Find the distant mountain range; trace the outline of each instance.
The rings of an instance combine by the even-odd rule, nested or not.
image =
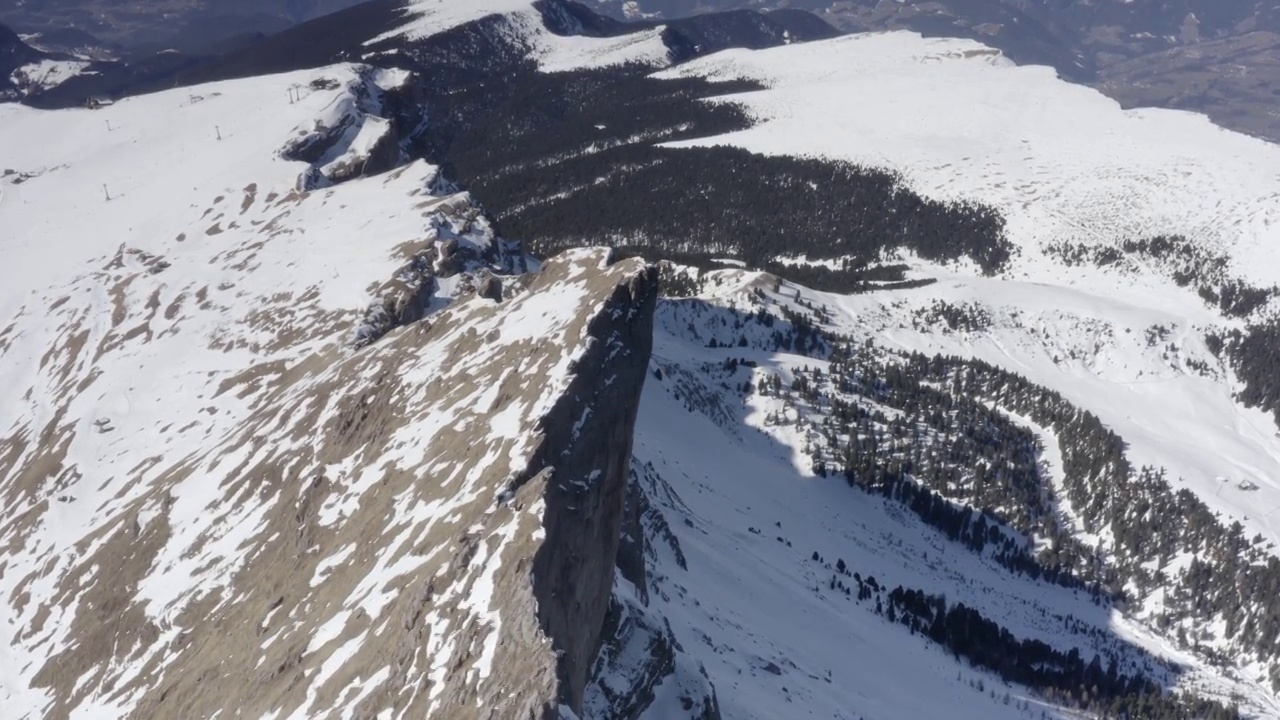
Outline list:
[[[1154,106],[1203,112],[1224,127],[1280,141],[1280,115],[1275,108],[1280,86],[1280,5],[1252,0],[911,0],[588,0],[588,4],[614,17],[635,20],[661,20],[732,9],[802,9],[812,11],[845,32],[910,29],[931,37],[967,37],[998,48],[1018,64],[1050,64],[1066,79],[1095,86],[1127,107]],[[123,0],[49,0],[40,3],[0,0],[0,22],[53,46],[47,49],[100,59],[116,53],[139,59],[165,49],[203,56],[233,52],[298,24],[360,4],[365,0],[232,0],[216,3],[205,0],[161,0],[146,3]],[[168,70],[174,59],[155,63]]]
[[[859,32],[906,28],[929,36],[971,38],[997,48],[1019,64],[1046,64],[1054,67],[1064,78],[1096,87],[1128,107],[1155,106],[1204,112],[1222,126],[1274,140],[1280,139],[1280,114],[1276,109],[1280,88],[1280,4],[1245,0],[913,0],[892,2],[877,0],[598,0],[600,7],[617,16],[678,17],[691,13],[747,6],[759,8],[782,7],[809,9],[844,31]]]
[[[149,52],[169,48],[190,52],[201,52],[216,48],[230,41],[245,42],[357,4],[364,0],[154,0],[47,0],[43,2],[28,2],[21,0],[0,0],[0,21],[25,33],[60,31],[72,28],[88,33],[107,44],[121,46],[135,52]]]

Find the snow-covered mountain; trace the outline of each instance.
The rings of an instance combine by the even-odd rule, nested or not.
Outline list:
[[[593,6],[621,17],[669,18],[691,13],[736,8],[810,10],[846,32],[875,32],[907,30],[938,38],[969,38],[998,49],[1020,64],[1051,65],[1065,78],[1095,87],[1129,108],[1151,106],[1203,112],[1221,126],[1276,141],[1280,139],[1280,126],[1273,110],[1280,77],[1280,13],[1274,3],[1248,0],[850,0],[593,0]]]
[[[1274,717],[1280,707],[1256,671],[1178,644],[1175,626],[1160,627],[1143,609],[1110,607],[1084,588],[1025,569],[992,538],[1009,531],[1013,547],[1027,543],[1034,555],[1060,543],[1038,533],[1030,538],[992,518],[1015,517],[1035,508],[994,505],[1005,491],[987,486],[985,501],[941,501],[981,492],[965,468],[974,444],[993,441],[1007,450],[1031,439],[1028,481],[1055,494],[1064,510],[1074,462],[1063,431],[966,388],[957,380],[924,378],[925,387],[911,387],[913,370],[878,325],[865,323],[864,304],[737,269],[701,274],[697,296],[660,302],[650,381],[646,385],[636,434],[635,468],[666,515],[690,571],[673,577],[677,589],[661,595],[660,607],[716,684],[724,717],[769,718],[810,711],[817,717],[864,718],[942,717],[979,718],[1076,717],[1053,706],[1069,696],[1062,689],[1036,692],[1000,681],[1002,660],[982,659],[983,642],[997,658],[1009,649],[987,638],[966,647],[924,621],[910,620],[891,600],[894,589],[919,591],[994,622],[1021,642],[1042,642],[1087,664],[1100,656],[1102,673],[1141,674],[1161,685],[1240,705],[1245,717]],[[940,487],[933,504],[891,476],[914,461],[922,488]],[[856,349],[854,356],[794,340],[807,324],[822,336]],[[1020,461],[1011,457],[1000,482],[1017,487]],[[1186,623],[1189,636],[1206,641],[1213,634],[1201,624]],[[968,405],[982,412],[978,425],[965,420]],[[1173,716],[1214,717],[1203,708]],[[1087,542],[1094,537],[1082,527],[1072,535]],[[937,410],[955,421],[938,425]],[[847,457],[851,445],[860,448],[856,461]],[[931,480],[935,461],[944,480]],[[1169,713],[1152,707],[1146,717]]]
[[[468,196],[441,182],[436,168],[420,161],[325,189],[305,189],[375,151],[392,121],[376,115],[404,84],[405,76],[342,66],[135,98],[104,110],[49,113],[5,107],[6,137],[74,137],[64,145],[4,143],[5,158],[29,169],[7,175],[0,203],[6,227],[23,229],[6,237],[4,384],[13,393],[5,408],[5,628],[11,634],[3,665],[4,700],[21,717],[210,717],[227,708],[265,716],[407,712],[455,717],[480,702],[499,717],[522,717],[581,700],[611,594],[636,398],[646,366],[657,277],[637,260],[610,265],[606,251],[578,251],[546,262],[530,282],[501,280],[526,266],[517,248],[497,239]],[[330,147],[310,164],[290,158],[312,137]]]
[[[629,26],[560,0],[378,1],[296,27],[241,53],[166,76],[163,91],[142,71],[121,82],[119,102],[94,110],[0,106],[0,387],[0,627],[0,697],[18,718],[143,717],[828,718],[1273,717],[1280,715],[1279,447],[1275,361],[1280,150],[1184,113],[1130,110],[968,40],[927,40],[910,33],[841,37],[803,13],[735,13]]]
[[[693,141],[700,144],[730,143],[767,154],[821,155],[897,170],[907,186],[932,198],[990,202],[1006,220],[1005,235],[1014,248],[1006,267],[993,279],[919,265],[938,283],[906,293],[873,293],[855,298],[862,324],[878,328],[880,339],[905,349],[979,357],[1064,391],[1120,432],[1140,461],[1176,469],[1256,531],[1280,540],[1261,512],[1280,505],[1269,478],[1280,477],[1274,423],[1265,413],[1245,411],[1233,399],[1234,379],[1206,343],[1206,337],[1275,313],[1280,261],[1280,146],[1219,130],[1199,115],[1157,110],[1124,111],[1097,93],[1056,81],[1044,68],[1017,68],[973,42],[932,40],[897,32],[759,52],[732,51],[682,66],[676,72],[725,79],[748,76],[767,83],[769,91],[733,96],[758,121],[745,131]],[[971,333],[913,320],[941,301],[976,310],[982,315]],[[1255,307],[1227,308],[1207,296],[1236,281],[1259,291]],[[1218,483],[1262,482],[1256,493],[1221,492]],[[1179,237],[1168,249],[1152,250],[1140,240]]]
[[[44,49],[33,45],[6,26],[0,25],[0,102],[16,101],[49,90],[82,73],[93,73],[100,67],[88,54],[75,54],[65,51]]]

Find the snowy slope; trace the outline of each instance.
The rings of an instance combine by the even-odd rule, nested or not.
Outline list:
[[[1183,485],[1197,492],[1212,508],[1240,521],[1254,534],[1280,542],[1280,443],[1273,420],[1264,412],[1241,407],[1233,398],[1229,370],[1207,349],[1199,333],[1220,321],[1191,295],[1114,278],[1115,291],[1095,281],[1092,293],[1081,287],[959,276],[935,269],[940,282],[917,290],[831,298],[860,334],[899,349],[974,357],[1008,368],[1055,389],[1094,412],[1129,442],[1135,462],[1169,468]],[[938,326],[912,320],[939,300],[990,309],[993,326],[981,331],[939,331]],[[1168,329],[1168,339],[1158,340],[1158,328]]]
[[[1054,279],[1058,270],[1040,263],[1040,245],[1053,241],[1103,243],[1177,233],[1229,256],[1234,273],[1264,285],[1280,281],[1275,245],[1280,226],[1280,147],[1217,127],[1200,114],[1144,109],[1126,111],[1097,91],[1055,79],[1052,68],[1014,65],[994,50],[968,40],[923,38],[913,33],[895,32],[852,36],[758,51],[730,50],[680,66],[669,73],[718,79],[757,78],[770,86],[769,90],[732,97],[763,122],[745,131],[697,142],[732,144],[762,153],[824,156],[901,170],[912,189],[933,197],[978,199],[998,207],[1007,218],[1009,237],[1025,251],[1012,270],[1036,280]]]
[[[52,600],[30,590],[30,563],[41,557],[51,571],[45,593],[77,560],[71,549],[81,538],[122,523],[122,513],[153,493],[161,461],[177,462],[218,441],[250,416],[249,395],[224,394],[247,369],[268,358],[296,361],[320,347],[342,343],[342,321],[369,301],[366,287],[395,271],[394,247],[422,235],[426,221],[413,205],[434,201],[427,191],[435,169],[420,165],[391,178],[357,182],[342,199],[321,195],[305,197],[293,190],[303,166],[275,157],[295,128],[343,99],[360,79],[350,67],[134,98],[102,111],[41,112],[18,106],[3,107],[3,154],[16,173],[5,178],[0,199],[5,236],[3,383],[15,393],[0,422],[7,438],[5,514],[30,520],[8,528],[6,542],[28,554],[6,560],[6,624],[17,634],[6,669],[5,695],[33,714],[48,701],[27,687],[39,664],[70,632],[74,605],[37,640]],[[191,582],[156,577],[151,613],[168,615]],[[304,91],[300,102],[290,106],[284,91],[325,75],[340,80],[332,91]],[[342,206],[356,201],[377,203],[387,211],[352,219]]]
[[[458,2],[454,0],[409,0],[402,9],[406,21],[396,28],[369,40],[367,44],[375,44],[384,40],[396,38],[422,39],[492,15],[510,16],[533,12],[534,0],[477,0],[473,2]]]
[[[153,254],[188,253],[199,268],[228,248],[214,243],[220,234],[261,234],[260,228],[278,215],[282,224],[305,212],[339,215],[323,198],[288,197],[305,167],[275,157],[298,128],[308,127],[331,108],[349,107],[352,86],[365,82],[347,67],[333,70],[264,78],[254,83],[227,83],[134,98],[93,113],[73,111],[47,112],[12,105],[0,108],[5,166],[17,173],[2,185],[0,209],[13,233],[6,240],[6,251],[16,262],[6,265],[4,311],[9,316],[31,291],[58,286],[83,273],[86,261],[113,254],[122,245]],[[325,284],[329,307],[348,307],[360,298],[363,285]],[[281,253],[282,260],[333,268],[340,259],[322,251],[317,253]],[[387,259],[354,253],[340,262],[363,262],[374,277],[386,267]],[[423,193],[421,182],[432,174],[431,168],[415,167],[403,191]],[[399,218],[399,237],[406,240],[417,228],[417,219]],[[334,90],[312,90],[311,80],[330,77],[338,82]],[[341,242],[348,229],[327,221],[332,242]],[[289,88],[299,89],[299,103],[289,103]],[[57,237],[58,253],[47,252],[51,235]],[[217,268],[208,268],[215,283]],[[47,212],[56,202],[59,213]],[[392,224],[385,231],[397,235]]]
[[[914,261],[918,277],[938,277],[934,286],[831,300],[846,311],[859,332],[902,348],[977,357],[1031,377],[1097,414],[1131,443],[1137,461],[1166,467],[1208,502],[1271,540],[1280,540],[1280,443],[1266,414],[1242,408],[1232,397],[1238,388],[1230,371],[1206,350],[1204,333],[1241,324],[1210,309],[1193,289],[1179,287],[1163,271],[1137,263],[1137,269],[1068,267],[1049,248],[1055,243],[1116,247],[1124,241],[1177,233],[1214,257],[1225,258],[1228,275],[1266,288],[1280,281],[1280,146],[1220,129],[1200,115],[1164,110],[1124,110],[1095,91],[1057,80],[1049,68],[1014,66],[991,49],[966,40],[926,39],[911,33],[883,33],[756,51],[725,51],[666,72],[720,79],[745,77],[763,80],[770,89],[731,97],[761,120],[749,130],[693,142],[734,144],[766,154],[816,155],[898,170],[910,187],[929,196],[989,202],[1005,215],[1007,237],[1019,250],[998,278],[982,278],[963,268],[938,268]],[[951,334],[910,317],[938,301],[979,306],[996,318],[990,331]],[[1145,330],[1164,327],[1165,340],[1148,342]],[[1259,492],[1240,491],[1241,483],[1259,485]]]
[[[1204,696],[1239,699],[1245,716],[1263,718],[1280,714],[1280,700],[1249,672],[1220,668],[1176,647],[1138,618],[1094,604],[1087,595],[1015,574],[953,542],[891,501],[850,488],[842,478],[816,476],[811,469],[810,436],[800,430],[792,403],[737,389],[737,382],[781,376],[785,386],[799,369],[827,368],[820,358],[766,350],[769,331],[741,321],[761,308],[793,307],[793,284],[761,301],[754,291],[774,285],[753,273],[713,272],[699,298],[663,301],[659,309],[654,352],[637,428],[635,463],[675,534],[688,568],[683,571],[668,551],[655,589],[678,637],[707,668],[727,718],[807,717],[885,719],[909,717],[999,718],[1077,717],[1077,712],[1047,704],[1043,697],[952,659],[942,649],[875,613],[875,601],[857,601],[832,587],[837,559],[888,588],[900,584],[938,594],[995,618],[1017,636],[1035,638],[1068,652],[1110,654],[1175,688],[1192,689]],[[860,316],[836,314],[829,329],[893,345],[877,331],[867,331]],[[1046,443],[1044,483],[1053,484],[1061,465],[1052,434],[1040,430]],[[757,364],[726,375],[722,364],[732,357]],[[800,289],[800,298],[816,305],[832,298]],[[1089,630],[1065,633],[1062,618],[1069,617]],[[746,348],[724,339],[746,336]],[[793,419],[778,424],[771,417],[778,413]],[[722,347],[707,347],[718,336]]]
[[[1061,619],[1066,614],[1096,643],[1076,646],[1081,656],[1121,657],[1171,691],[1183,689],[1238,705],[1247,717],[1276,717],[1275,655],[1254,645],[1261,617],[1275,617],[1274,595],[1264,590],[1230,611],[1198,605],[1193,568],[1222,567],[1221,583],[1231,587],[1235,567],[1273,568],[1280,540],[1280,440],[1268,414],[1241,406],[1234,370],[1210,350],[1209,336],[1266,318],[1277,303],[1232,317],[1176,279],[1178,258],[1127,252],[1124,242],[1183,235],[1211,282],[1236,280],[1264,289],[1280,281],[1280,148],[1222,130],[1195,114],[1123,109],[1092,91],[1060,81],[1046,68],[1017,67],[979,44],[890,32],[754,51],[728,50],[661,72],[657,76],[760,81],[767,88],[716,99],[741,105],[757,122],[748,129],[669,145],[732,145],[763,154],[819,157],[894,170],[910,189],[933,198],[986,203],[1003,214],[1014,257],[999,273],[987,277],[965,262],[942,268],[903,251],[883,259],[909,266],[907,277],[934,284],[844,296],[790,286],[770,294],[774,281],[733,270],[711,274],[701,298],[660,307],[654,378],[646,391],[637,438],[637,464],[648,473],[688,560],[688,573],[672,570],[665,608],[716,683],[727,716],[787,717],[793,708],[827,717],[1036,717],[1053,710],[1018,705],[1019,690],[1000,689],[955,702],[975,678],[937,655],[911,656],[923,638],[907,640],[864,602],[848,609],[846,595],[829,585],[833,556],[890,587],[900,584],[977,609],[1019,637],[1037,639],[1066,651],[1078,640]],[[1053,429],[986,399],[1041,443],[1041,492],[1054,495],[1055,516],[1102,566],[1128,563],[1123,603],[1109,606],[979,560],[894,504],[814,475],[853,435],[826,441],[829,396],[805,405],[758,393],[760,379],[776,376],[789,388],[804,368],[827,368],[822,351],[791,355],[742,334],[762,297],[792,312],[813,313],[824,332],[903,364],[910,352],[982,360],[1055,392],[1120,438],[1130,468],[1151,466],[1168,477],[1171,495],[1187,489],[1223,530],[1238,522],[1239,555],[1185,545],[1169,558],[1144,555],[1118,536],[1121,521],[1086,529],[1066,496],[1065,446]],[[1071,261],[1063,246],[1118,251],[1123,261],[1100,265]],[[1111,513],[1180,528],[1181,519],[1140,504]],[[757,368],[722,369],[731,358],[748,358]],[[1092,494],[1103,499],[1129,491],[1104,485]],[[892,419],[902,411],[869,404]],[[1024,540],[1043,551],[1045,537]],[[844,683],[823,677],[844,670]]]
[[[1280,279],[1280,148],[1223,130],[1196,115],[1158,110],[1123,110],[1099,94],[1058,80],[1048,68],[1016,68],[994,51],[965,40],[927,40],[912,33],[884,33],[760,51],[728,51],[669,70],[662,77],[755,78],[769,88],[730,97],[760,121],[748,129],[683,145],[734,145],[769,155],[817,156],[895,170],[913,190],[938,199],[984,201],[1004,214],[1006,237],[1016,249],[1008,266],[989,278],[967,265],[937,266],[904,253],[885,259],[910,265],[909,278],[937,281],[911,290],[885,290],[842,296],[801,291],[807,302],[828,308],[832,330],[888,350],[979,359],[1053,390],[1123,439],[1125,458],[1136,473],[1144,465],[1166,475],[1172,492],[1191,491],[1224,528],[1239,522],[1241,545],[1259,553],[1209,561],[1263,565],[1280,548],[1280,436],[1270,415],[1240,405],[1234,370],[1211,351],[1210,337],[1276,313],[1275,297],[1245,318],[1226,314],[1176,279],[1176,257],[1128,254],[1124,242],[1182,235],[1200,258],[1190,269],[1210,274],[1217,259],[1223,277],[1268,289]],[[1195,637],[1201,664],[1221,662],[1248,685],[1242,710],[1264,717],[1275,716],[1274,654],[1248,650],[1257,628],[1245,631],[1216,609],[1175,621],[1164,616],[1201,553],[1185,550],[1171,559],[1143,560],[1157,581],[1125,585],[1133,603],[1112,624],[1121,635],[1157,634],[1157,644],[1190,649],[1170,633]],[[1120,541],[1104,526],[1099,534],[1075,533],[1103,556],[1121,563]],[[1061,246],[1117,252],[1125,259],[1111,265],[1072,262]],[[1253,618],[1275,614],[1264,592],[1244,612]],[[1047,448],[1056,442],[1052,432],[1029,423]]]

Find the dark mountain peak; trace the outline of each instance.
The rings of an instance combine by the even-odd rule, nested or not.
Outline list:
[[[547,28],[552,32],[559,35],[578,35],[592,37],[612,37],[626,34],[649,25],[626,22],[598,13],[582,4],[568,0],[539,0],[533,4],[540,13]]]
[[[28,35],[26,42],[34,48],[43,52],[102,61],[116,59],[122,54],[122,47],[106,42],[86,31],[73,27],[46,29]]]
[[[675,17],[663,20],[620,20],[604,14],[573,0],[540,0],[534,5],[541,13],[549,30],[562,35],[581,35],[597,37],[614,37],[662,25],[679,37],[704,41],[718,49],[725,47],[767,47],[787,41],[808,41],[836,36],[841,32],[810,11],[795,9],[761,10],[751,9],[732,9]]]
[[[6,59],[21,56],[38,57],[39,52],[25,43],[15,31],[6,25],[0,24],[0,63]]]
[[[809,11],[788,9],[772,11],[749,9],[732,9],[658,21],[623,21],[602,14],[582,4],[568,0],[540,0],[535,5],[542,15],[547,28],[556,34],[607,37],[623,35],[660,26],[665,28],[663,38],[676,62],[733,47],[759,49],[787,43],[822,39],[837,36],[841,32]]]
[[[773,22],[785,28],[794,40],[801,41],[808,41],[825,39],[839,35],[841,31],[817,15],[809,11],[795,8],[781,8],[766,11],[768,18]]]
[[[71,80],[29,101],[42,107],[78,106],[89,96],[119,97],[177,86],[289,71],[349,61],[366,62],[446,75],[459,82],[500,65],[513,67],[531,64],[524,42],[505,28],[502,15],[483,16],[425,37],[393,37],[394,31],[409,22],[413,5],[405,0],[371,0],[263,37],[241,37],[235,44],[203,47],[200,53],[187,52],[155,54]],[[540,0],[531,4],[551,33],[568,36],[613,37],[664,26],[663,39],[674,63],[732,47],[759,49],[787,43],[832,37],[839,31],[807,11],[730,10],[658,22],[627,22],[604,16],[585,5],[567,0]]]
[[[11,79],[11,75],[15,69],[32,62],[40,60],[44,54],[25,43],[17,33],[6,25],[0,25],[0,101],[15,99],[18,95],[18,90]]]
[[[734,47],[761,49],[791,42],[818,39],[835,36],[840,33],[816,16],[804,11],[794,11],[783,13],[769,13],[753,10],[733,10],[678,19],[668,22],[665,38],[675,61],[680,61]]]

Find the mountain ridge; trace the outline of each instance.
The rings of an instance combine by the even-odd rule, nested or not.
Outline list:
[[[620,23],[606,18],[571,0],[493,0],[475,5],[455,17],[417,16],[413,0],[374,0],[305,22],[223,55],[208,57],[172,53],[120,64],[92,75],[79,76],[27,99],[28,104],[48,109],[82,105],[89,97],[119,97],[173,87],[316,67],[335,62],[378,62],[380,56],[418,70],[425,60],[439,66],[442,54],[461,52],[469,56],[450,71],[475,69],[475,52],[452,46],[485,41],[507,63],[525,57],[513,54],[508,38],[522,42],[540,34],[549,37],[619,37],[652,29],[669,55],[661,62],[677,62],[728,47],[764,47],[794,40],[801,41],[835,36],[836,31],[809,13],[764,14],[754,11],[731,11],[661,23]],[[505,29],[516,22],[520,28]]]
[[[1,409],[4,542],[0,624],[13,628],[13,655],[0,659],[0,690],[26,715],[208,715],[234,704],[264,715],[610,718],[775,718],[801,709],[839,717],[1065,718],[1125,711],[1153,717],[1267,717],[1276,712],[1277,558],[1269,514],[1280,453],[1264,410],[1247,408],[1230,331],[1255,332],[1272,314],[1265,176],[1226,210],[1227,187],[1272,161],[1257,142],[1174,113],[1132,112],[975,43],[899,33],[793,42],[785,28],[730,35],[745,46],[682,60],[657,25],[620,35],[593,20],[496,0],[368,23],[364,61],[159,90],[94,110],[0,106],[0,149],[15,167],[0,179],[0,220],[14,228],[0,309],[0,371],[17,400]],[[1075,151],[1043,114],[1097,141],[1082,168],[1061,162]],[[1195,215],[1214,204],[1235,221],[1195,233]]]

